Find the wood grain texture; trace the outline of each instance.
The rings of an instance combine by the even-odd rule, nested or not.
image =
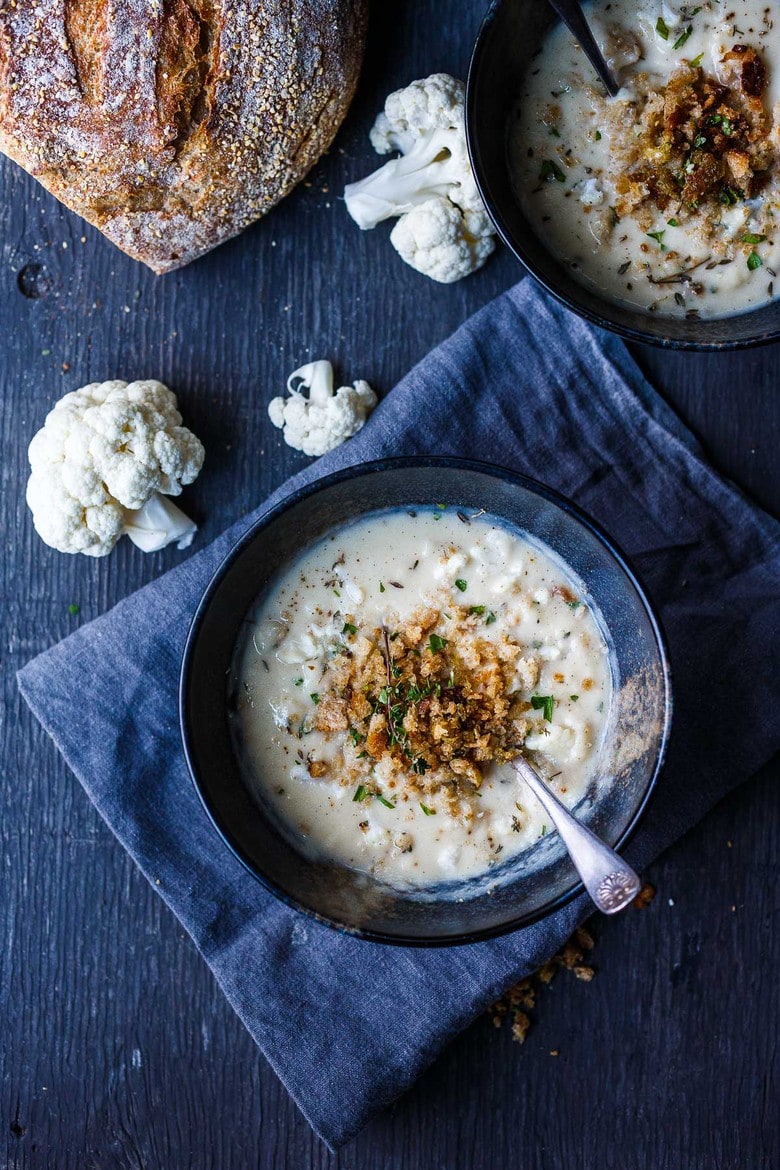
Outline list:
[[[731,797],[652,870],[659,893],[649,910],[597,925],[596,978],[589,986],[562,975],[541,998],[536,1025],[522,1049],[483,1020],[456,1041],[410,1094],[335,1157],[315,1138],[227,1005],[190,941],[112,837],[17,696],[13,672],[30,657],[181,559],[174,550],[146,557],[126,542],[104,561],[60,556],[37,540],[23,502],[27,443],[52,403],[65,391],[107,377],[160,377],[178,392],[186,421],[207,443],[207,466],[183,502],[202,525],[198,548],[307,461],[286,447],[266,418],[266,403],[301,361],[327,355],[347,378],[364,377],[386,391],[414,362],[520,274],[508,255],[499,253],[482,272],[452,287],[435,286],[396,259],[383,228],[363,235],[350,223],[337,194],[375,164],[366,131],[389,89],[437,69],[464,74],[482,5],[422,1],[374,6],[368,61],[359,96],[334,149],[302,186],[266,220],[188,269],[156,279],[77,221],[11,164],[0,171],[0,412],[3,556],[0,560],[3,703],[0,728],[4,937],[0,953],[1,1167],[35,1170],[473,1170],[596,1167],[605,1170],[767,1170],[780,1164],[776,1105],[777,829],[775,768]],[[717,465],[772,509],[780,506],[776,456],[780,426],[776,348],[737,356],[679,355],[637,349],[637,358],[706,443]]]

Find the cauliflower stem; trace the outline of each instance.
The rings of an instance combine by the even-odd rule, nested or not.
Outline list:
[[[438,129],[422,135],[407,153],[391,160],[361,181],[348,185],[344,193],[348,212],[362,230],[372,229],[384,220],[402,215],[433,197],[448,198],[462,178],[462,163],[452,151],[458,131]]]
[[[156,552],[175,542],[179,550],[184,550],[191,545],[198,526],[179,508],[168,497],[155,493],[142,508],[125,512],[124,534],[139,548],[145,552]]]

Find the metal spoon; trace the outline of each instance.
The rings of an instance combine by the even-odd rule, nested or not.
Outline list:
[[[528,761],[517,756],[511,763],[519,776],[526,782],[549,815],[564,843],[589,895],[599,910],[606,914],[614,914],[627,906],[640,890],[641,882],[637,874],[608,846],[589,829],[577,820],[552,792]]]
[[[548,0],[552,7],[572,33],[596,71],[610,96],[614,97],[620,88],[593,35],[581,7],[580,0]]]

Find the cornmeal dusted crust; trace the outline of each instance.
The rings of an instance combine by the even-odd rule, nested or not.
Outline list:
[[[116,245],[160,274],[182,266],[244,229],[282,199],[329,146],[353,96],[362,57],[367,0],[102,0],[0,0],[0,148],[64,203],[102,231]]]

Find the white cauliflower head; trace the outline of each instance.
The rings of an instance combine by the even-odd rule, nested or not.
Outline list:
[[[283,430],[285,442],[293,448],[311,456],[320,456],[333,449],[358,432],[377,403],[377,396],[367,382],[358,379],[353,386],[344,386],[334,391],[333,367],[329,361],[321,360],[305,365],[292,373],[287,381],[288,399],[282,396],[275,398],[269,403],[268,412],[272,423]],[[308,398],[302,392],[302,387],[309,390]]]
[[[204,459],[204,447],[192,432],[182,426],[175,395],[162,383],[152,380],[128,382],[114,380],[88,385],[61,398],[31,442],[28,453],[31,470],[27,488],[27,502],[32,511],[35,528],[46,543],[62,552],[79,552],[94,556],[106,555],[125,531],[133,538],[133,531],[145,526],[139,515],[157,493],[176,495],[197,477]],[[190,521],[187,533],[180,530],[171,539],[190,542],[195,528]]]
[[[403,259],[432,278],[449,283],[479,268],[494,248],[494,229],[481,200],[468,156],[465,129],[465,88],[462,82],[442,72],[414,82],[390,95],[372,130],[371,143],[380,154],[398,150],[400,155],[362,181],[346,186],[345,199],[348,212],[364,231],[391,217],[402,217],[390,237]],[[404,219],[423,207],[427,210],[416,222],[404,226]],[[435,253],[429,261],[422,255],[426,248]],[[461,241],[456,256],[452,249],[456,238]],[[441,261],[445,253],[450,253],[452,264]],[[440,238],[433,228],[437,222],[442,231]],[[439,204],[439,212],[433,210],[433,203]]]

